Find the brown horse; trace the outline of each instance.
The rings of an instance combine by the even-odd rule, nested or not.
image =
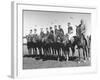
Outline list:
[[[69,52],[70,54],[69,47],[70,47],[69,44],[69,38],[67,34],[65,36],[64,34],[63,40],[62,44],[63,43],[62,49],[64,53],[64,56],[67,62],[69,59]]]

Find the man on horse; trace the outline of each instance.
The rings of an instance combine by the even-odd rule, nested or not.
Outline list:
[[[57,54],[58,58],[58,62],[60,58],[60,56],[62,56],[62,44],[64,43],[62,43],[64,35],[64,32],[62,28],[61,29],[61,25],[58,25],[58,30],[56,25],[55,24],[55,41],[57,42],[53,43],[56,45],[54,45],[55,51],[58,55]]]
[[[33,39],[32,29],[31,29],[29,34],[27,35],[26,36],[27,42],[27,46],[29,55],[33,54],[32,53],[32,37]]]
[[[65,34],[63,39],[63,43],[62,50],[63,50],[65,59],[68,61],[69,57],[69,45],[70,47],[69,43],[70,45],[69,40],[69,35],[67,34]]]
[[[77,40],[78,51],[81,47],[83,49],[83,53],[84,61],[86,60],[87,56],[87,41],[85,37],[86,27],[83,20],[81,19],[79,26],[77,26],[76,30]],[[79,59],[80,57],[80,50],[79,52]]]
[[[61,29],[61,25],[58,25],[57,35],[56,33],[57,37],[57,39],[61,40],[59,41],[62,42],[64,34],[64,32],[62,28]]]
[[[83,20],[82,19],[80,20],[80,24],[77,26],[77,28],[76,28],[76,35],[77,35],[77,37],[79,38],[79,40],[81,40],[79,41],[80,43],[83,42],[83,40],[85,40],[86,41],[86,38],[85,38],[86,27]],[[82,40],[82,39],[84,39]],[[80,41],[81,41],[81,42]]]
[[[48,38],[50,41],[51,42],[55,41],[54,40],[54,32],[51,26],[50,28],[50,33]]]
[[[73,28],[70,22],[69,21],[67,25],[68,27],[68,31],[69,43],[69,47],[71,48],[72,52],[72,56],[74,56],[75,50],[74,40],[74,36],[75,36]]]
[[[72,31],[74,31],[73,28],[74,27],[72,27],[70,22],[68,22],[68,30],[69,40],[74,40],[72,39],[74,35],[75,36],[74,32]]]
[[[49,35],[49,31],[47,27],[46,29],[46,35],[48,38]]]
[[[41,28],[40,35],[40,39],[38,47],[39,47],[40,54],[41,58],[44,53],[44,46],[45,34],[43,30],[43,28]]]
[[[43,28],[41,28],[40,36],[42,40],[44,38],[45,34],[43,30]]]
[[[32,40],[33,44],[32,43],[33,49],[33,55],[37,55],[37,42],[38,40],[37,29],[34,29],[33,38]]]
[[[85,38],[86,27],[83,20],[81,20],[79,26],[77,26],[76,33],[76,35],[80,38],[82,36]]]
[[[48,38],[49,45],[50,53],[51,54],[53,54],[54,40],[54,32],[51,26],[50,28],[50,32]]]
[[[58,29],[61,35],[64,35],[64,32],[62,28],[61,29],[61,25],[58,25],[58,28],[60,29]]]
[[[54,26],[54,32],[56,36],[58,32],[57,25]]]
[[[68,33],[72,33],[73,28],[72,27],[70,21],[68,24]]]

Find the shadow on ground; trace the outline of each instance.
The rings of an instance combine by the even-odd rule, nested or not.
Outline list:
[[[48,60],[57,60],[58,58],[59,57],[55,56],[47,55],[49,56],[45,55],[47,56],[41,55],[42,56],[38,55],[25,55],[22,57],[28,57],[33,58],[37,60],[47,61]],[[71,55],[69,58],[69,61],[74,61],[78,60],[78,57],[76,56],[72,57]],[[59,61],[65,61],[66,60],[64,56],[60,56],[59,59],[60,57]]]

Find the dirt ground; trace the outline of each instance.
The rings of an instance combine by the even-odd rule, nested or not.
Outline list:
[[[77,59],[78,61],[78,55],[76,50],[75,54],[75,57],[71,57],[71,53],[70,56],[69,61],[65,61],[63,58],[63,56],[59,62],[56,58],[56,57],[49,56],[47,57],[43,56],[41,59],[39,56],[31,56],[33,55],[29,56],[28,55],[27,47],[25,46],[23,46],[23,52],[24,56],[23,57],[23,69],[33,69],[48,68],[53,68],[68,67],[79,67],[90,66],[91,65],[91,61],[89,60],[88,60],[85,62],[83,62],[83,58],[80,63],[78,63]],[[81,56],[82,58],[82,55]]]

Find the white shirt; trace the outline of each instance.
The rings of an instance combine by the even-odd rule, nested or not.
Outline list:
[[[68,32],[69,38],[70,41],[73,37],[74,36],[76,36],[76,27],[72,25],[71,25],[73,30],[69,33]]]

